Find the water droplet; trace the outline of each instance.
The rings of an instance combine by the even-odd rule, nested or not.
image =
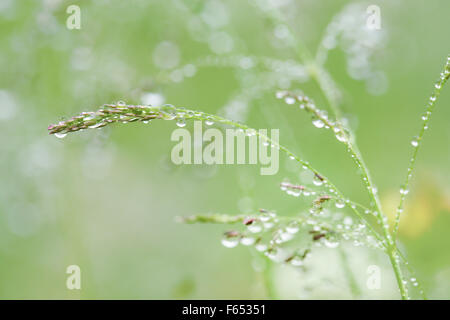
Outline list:
[[[417,138],[415,138],[411,141],[411,145],[414,147],[418,147],[419,143]]]
[[[290,96],[286,96],[285,99],[285,103],[291,105],[295,103],[295,98],[294,98]]]
[[[228,238],[226,237],[222,239],[222,245],[228,248],[232,248],[237,246],[239,242],[238,239],[239,238]]]
[[[329,248],[337,248],[339,246],[339,242],[337,241],[332,241],[324,238],[323,242],[326,247]]]
[[[336,132],[336,137],[338,141],[343,142],[347,142],[347,138],[345,134],[341,131],[340,130],[337,134]]]
[[[99,122],[90,126],[88,127],[92,129],[98,128],[103,126],[104,124],[103,122]]]
[[[118,106],[124,106],[127,104],[123,101],[121,100],[116,103]]]
[[[256,250],[260,252],[266,251],[267,249],[267,245],[260,243],[259,243],[255,245]]]
[[[259,221],[255,221],[249,225],[247,226],[248,230],[252,233],[257,233],[261,232],[263,227],[262,225]]]
[[[276,94],[276,98],[278,99],[282,99],[286,94],[286,92],[284,91],[277,91]]]
[[[176,109],[173,105],[167,104],[166,104],[161,107],[161,110],[166,113],[175,113]]]
[[[345,203],[343,202],[339,202],[339,201],[335,203],[336,208],[340,208],[339,209],[344,207],[345,205]]]
[[[264,227],[266,230],[270,230],[274,225],[274,223],[272,222],[266,222],[264,223]]]
[[[161,111],[164,112],[165,116],[164,119],[168,120],[172,120],[175,119],[176,116],[175,111],[176,113],[176,108],[172,105],[168,104],[161,106]]]
[[[319,119],[317,119],[312,122],[315,127],[319,128],[323,128],[324,126],[325,125],[323,121]]]
[[[184,127],[186,126],[186,122],[184,118],[179,118],[178,120],[177,118],[176,125],[179,127]]]
[[[315,175],[313,179],[313,181],[314,185],[319,186],[321,186],[323,183],[324,182],[322,178],[316,175]]]
[[[256,238],[246,236],[242,237],[240,241],[242,245],[249,246],[255,243],[255,239]]]
[[[294,234],[298,232],[299,230],[299,226],[297,222],[293,222],[286,227],[286,231],[291,234]]]
[[[54,136],[60,139],[62,139],[66,137],[67,135],[67,133],[57,133],[53,134],[56,135]]]
[[[213,125],[214,123],[214,121],[209,117],[205,120],[205,124],[209,126]]]
[[[401,188],[400,190],[400,194],[405,195],[407,195],[409,192],[409,190],[404,188]]]
[[[263,222],[268,222],[271,218],[271,216],[267,213],[265,213],[260,216],[260,220]]]
[[[293,234],[283,231],[282,230],[279,234],[279,238],[278,239],[280,243],[289,241],[290,240],[293,238]]]
[[[297,256],[295,257],[290,260],[290,264],[293,266],[302,266],[303,264],[303,260],[299,257]]]

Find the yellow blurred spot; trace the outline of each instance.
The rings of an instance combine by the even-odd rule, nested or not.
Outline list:
[[[399,234],[406,237],[413,238],[417,237],[429,229],[441,210],[444,209],[450,209],[450,198],[444,194],[435,181],[427,180],[421,180],[419,184],[412,191],[406,198],[404,210],[401,216]],[[382,201],[384,209],[387,215],[391,226],[393,226],[396,212],[400,196],[398,190],[393,190],[382,196]]]

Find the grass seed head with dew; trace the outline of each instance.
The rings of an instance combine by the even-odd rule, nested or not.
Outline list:
[[[184,1],[175,1],[178,8],[185,11],[189,31],[197,41],[205,42],[214,54],[183,65],[180,60],[180,50],[174,42],[163,42],[157,45],[152,59],[161,72],[154,79],[159,83],[180,83],[185,79],[195,76],[202,66],[229,67],[234,71],[239,83],[239,91],[233,94],[220,112],[229,118],[167,105],[158,106],[138,105],[128,105],[122,101],[112,104],[104,105],[94,112],[86,112],[48,127],[49,132],[61,139],[71,133],[87,129],[99,129],[107,125],[137,122],[148,123],[155,120],[174,121],[178,127],[184,127],[187,120],[201,120],[207,125],[225,125],[257,135],[273,147],[283,152],[294,163],[313,176],[312,184],[297,184],[284,179],[279,186],[282,191],[307,203],[308,207],[290,216],[279,215],[274,211],[262,209],[252,214],[240,215],[229,215],[219,214],[190,216],[179,220],[186,223],[216,223],[233,225],[233,229],[223,233],[222,244],[229,249],[240,245],[251,247],[273,261],[302,268],[315,247],[337,248],[342,242],[349,242],[356,246],[365,246],[383,250],[389,257],[402,298],[407,299],[412,288],[420,286],[405,257],[398,248],[395,238],[403,202],[406,196],[416,157],[436,101],[450,73],[450,56],[428,102],[426,112],[422,117],[423,125],[420,133],[410,142],[414,149],[404,186],[401,190],[401,198],[393,234],[389,228],[386,216],[381,207],[377,191],[355,143],[354,136],[340,115],[340,93],[330,74],[323,67],[330,50],[340,45],[346,55],[348,72],[352,78],[365,81],[369,89],[375,82],[378,87],[371,92],[381,92],[379,83],[384,77],[372,68],[371,59],[385,39],[384,31],[372,32],[366,25],[365,7],[360,4],[349,4],[328,26],[316,56],[311,55],[286,22],[281,11],[294,4],[290,1],[251,1],[270,21],[273,29],[271,43],[274,47],[292,50],[301,61],[284,60],[246,55],[235,55],[231,53],[240,36],[232,37],[222,28],[230,23],[230,15],[227,7],[221,2],[208,2],[197,15]],[[370,208],[348,199],[329,179],[314,168],[311,164],[269,138],[239,122],[247,118],[252,101],[264,98],[264,94],[271,94],[278,89],[283,89],[275,94],[289,106],[297,107],[310,114],[312,123],[317,128],[332,133],[340,143],[345,145],[361,176],[370,200]],[[327,111],[317,108],[313,100],[307,96],[288,91],[294,83],[298,84],[311,79],[317,83],[334,115],[329,115]]]

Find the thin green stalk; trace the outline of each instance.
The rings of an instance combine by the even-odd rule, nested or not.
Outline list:
[[[389,247],[387,252],[394,271],[402,299],[407,299],[409,298],[407,290],[405,286],[405,280],[402,273],[398,259],[394,258],[396,247],[388,228],[387,218],[383,212],[380,200],[375,190],[376,190],[367,166],[366,166],[357,146],[352,142],[353,138],[348,136],[341,124],[341,112],[335,99],[334,94],[329,87],[330,79],[323,77],[326,73],[321,67],[316,65],[312,62],[307,62],[310,66],[309,70],[312,70],[311,75],[323,92],[331,108],[335,114],[337,122],[344,135],[344,139],[348,141],[347,146],[352,158],[356,164],[357,168],[360,169],[363,182],[367,189],[370,198],[374,203],[377,214],[378,221],[382,228],[383,234]]]
[[[383,234],[388,246],[387,253],[390,259],[395,274],[402,299],[409,298],[407,291],[404,284],[405,281],[402,274],[399,262],[394,255],[397,248],[389,231],[389,227],[387,223],[387,218],[383,212],[380,201],[368,170],[357,147],[349,140],[354,138],[348,136],[341,124],[341,112],[336,99],[334,88],[331,88],[332,80],[319,64],[315,62],[306,47],[293,33],[289,26],[286,26],[289,32],[288,39],[290,43],[295,49],[302,62],[307,65],[310,75],[317,84],[325,96],[331,109],[332,109],[336,117],[338,124],[344,135],[344,139],[348,141],[348,150],[357,166],[361,171],[361,177],[368,191],[369,197],[373,201],[377,214],[378,221],[382,227]],[[280,10],[273,10],[269,16],[275,23],[284,23]]]
[[[368,168],[365,164],[363,159],[356,144],[352,143],[353,137],[347,137],[348,138],[343,138],[348,141],[347,146],[352,158],[356,164],[357,168],[361,171],[361,176],[367,190],[370,198],[374,203],[376,211],[376,216],[380,225],[381,225],[383,234],[387,242],[388,248],[387,252],[394,271],[395,275],[402,299],[408,299],[409,297],[405,284],[405,278],[404,278],[401,270],[399,261],[395,256],[396,246],[389,231],[389,227],[387,222],[387,218],[383,212],[380,199],[379,198],[375,187],[369,172]],[[341,123],[339,118],[340,110],[332,98],[331,94],[324,91],[326,97],[336,116],[338,123]],[[321,72],[314,74],[318,77],[314,77],[323,91],[327,89],[323,85],[324,81],[319,79]],[[344,135],[348,135],[342,127],[341,127]]]
[[[418,289],[420,294],[424,300],[427,300],[427,296],[421,284],[417,279],[417,277],[415,271],[411,267],[409,264],[409,263],[403,253],[397,248],[397,251],[400,258],[403,262],[408,270],[411,276],[415,278],[416,280]]]
[[[450,55],[449,55],[443,70],[440,75],[439,80],[435,83],[433,92],[427,104],[426,110],[422,118],[422,125],[418,136],[414,138],[411,143],[413,147],[413,153],[408,167],[405,181],[401,188],[400,193],[400,202],[396,212],[393,234],[394,241],[396,239],[399,227],[401,213],[403,212],[404,206],[404,202],[409,191],[409,186],[412,176],[416,161],[417,155],[421,145],[424,135],[428,128],[428,124],[434,109],[437,99],[440,95],[442,89],[446,83],[450,76]]]

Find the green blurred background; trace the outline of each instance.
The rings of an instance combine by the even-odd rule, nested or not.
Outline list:
[[[235,102],[249,112],[241,119],[256,128],[280,128],[280,142],[302,155],[328,176],[348,195],[360,202],[368,203],[357,173],[344,148],[326,133],[312,127],[308,116],[275,100],[275,91],[281,88],[302,89],[320,105],[324,103],[323,95],[312,82],[279,80],[278,85],[253,95],[251,91],[265,74],[256,68],[236,70],[230,67],[198,66],[194,77],[180,77],[180,67],[211,55],[222,57],[241,55],[298,61],[295,52],[282,42],[283,30],[274,26],[263,12],[247,1],[236,0],[186,1],[56,1],[0,1],[0,299],[29,299],[161,299],[266,298],[261,272],[265,262],[246,246],[228,250],[219,243],[226,226],[177,224],[174,217],[208,212],[245,213],[261,208],[275,209],[281,215],[298,214],[299,200],[280,191],[278,183],[287,177],[296,182],[299,172],[280,154],[280,172],[273,176],[260,176],[258,166],[174,166],[170,161],[172,122],[155,122],[149,125],[132,124],[82,132],[60,139],[48,135],[46,129],[49,124],[110,102],[143,103],[145,99],[162,99],[168,103],[218,114]],[[450,50],[448,17],[450,2],[446,0],[424,1],[359,1],[363,11],[370,3],[381,7],[382,39],[369,58],[374,71],[366,82],[355,79],[348,67],[348,54],[338,48],[330,51],[326,66],[342,90],[344,111],[356,133],[360,148],[375,180],[385,208],[393,211],[411,152],[410,140],[420,127],[420,116]],[[450,160],[450,89],[444,88],[420,154],[400,233],[404,249],[430,297],[440,299],[450,298]],[[273,280],[278,298],[352,298],[339,261],[332,249],[315,252],[308,271],[300,273],[285,266],[275,267]],[[265,1],[280,9],[296,36],[304,41],[311,52],[315,52],[330,20],[351,2],[332,0],[279,1]],[[345,246],[352,270],[362,290],[361,298],[399,298],[387,259],[372,250]],[[382,265],[382,288],[376,292],[365,289],[367,265]],[[82,289],[70,291],[66,287],[66,267],[73,264],[81,267]],[[81,7],[81,30],[68,30],[66,7],[75,3]]]

